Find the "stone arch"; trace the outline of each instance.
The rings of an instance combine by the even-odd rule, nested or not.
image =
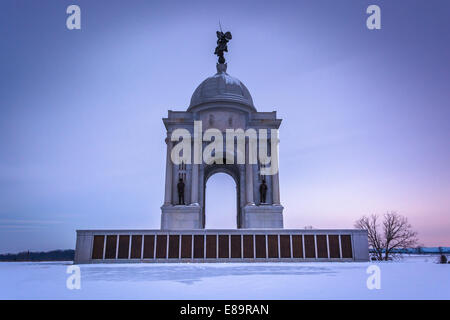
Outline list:
[[[235,182],[236,188],[236,224],[237,228],[241,228],[241,208],[242,210],[241,195],[242,184],[241,175],[241,170],[238,165],[234,164],[233,165],[227,164],[212,164],[210,165],[205,165],[204,168],[202,197],[202,218],[203,228],[205,228],[206,218],[206,208],[205,204],[206,200],[206,186],[208,179],[212,176],[217,173],[223,173],[227,174],[232,177]]]

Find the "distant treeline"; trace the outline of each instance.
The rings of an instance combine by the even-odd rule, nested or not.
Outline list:
[[[15,254],[7,253],[9,254],[0,254],[0,261],[73,261],[74,257],[75,250],[70,249],[68,250],[56,250],[45,252],[22,252]],[[394,250],[394,253],[415,254],[450,254],[450,247],[420,247],[416,248],[412,248],[400,249]],[[369,252],[374,252],[371,248]]]
[[[393,253],[415,254],[450,254],[450,247],[418,247],[416,248],[393,249]],[[370,249],[370,252],[372,253],[375,251],[372,249]]]
[[[0,261],[73,261],[75,250],[52,250],[54,251],[42,252],[22,252],[15,254],[7,253],[9,254],[0,254]]]

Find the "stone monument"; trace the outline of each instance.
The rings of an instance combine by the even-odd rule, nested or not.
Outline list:
[[[218,31],[215,53],[218,57],[215,74],[203,81],[195,90],[186,111],[168,111],[168,117],[163,119],[167,135],[166,140],[165,194],[161,212],[161,229],[151,230],[78,230],[74,263],[153,262],[241,262],[276,261],[369,261],[367,231],[351,229],[307,229],[283,229],[283,207],[280,201],[280,187],[278,171],[278,132],[281,122],[274,112],[260,112],[256,109],[249,91],[240,80],[228,74],[224,54],[228,51],[227,44],[232,38],[231,33]],[[236,182],[236,229],[207,230],[204,225],[209,213],[205,211],[205,186],[210,177],[219,172],[229,174]],[[264,155],[270,153],[270,161]],[[257,131],[260,135],[255,144]],[[260,138],[265,131],[265,140]]]
[[[169,230],[182,229],[204,229],[207,216],[205,209],[205,188],[207,180],[213,175],[218,172],[229,174],[235,181],[237,188],[236,222],[237,228],[283,228],[283,207],[280,202],[279,178],[278,173],[271,175],[261,175],[261,163],[253,164],[237,164],[238,154],[224,154],[225,162],[208,164],[204,162],[195,165],[191,159],[189,164],[174,164],[171,160],[172,149],[175,143],[171,138],[174,131],[181,128],[187,130],[194,137],[194,121],[201,122],[203,133],[209,129],[216,129],[221,131],[225,142],[226,129],[241,130],[279,129],[282,120],[276,117],[276,111],[270,112],[258,112],[255,107],[249,91],[240,80],[228,74],[223,52],[228,51],[226,44],[231,38],[231,32],[224,33],[217,31],[218,45],[214,53],[220,57],[216,67],[217,72],[203,81],[195,90],[191,98],[190,104],[186,111],[168,111],[168,117],[163,119],[167,134],[166,143],[167,147],[166,160],[165,197],[162,208],[161,228]],[[185,205],[180,205],[177,201],[177,194],[176,183],[180,177],[184,177],[185,183]],[[261,199],[260,184],[264,182],[264,199]],[[246,157],[248,155],[249,141],[248,136],[245,142]],[[203,147],[208,143],[203,142]]]

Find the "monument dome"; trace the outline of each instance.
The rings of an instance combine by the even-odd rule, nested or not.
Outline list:
[[[240,104],[250,108],[250,111],[256,111],[255,107],[254,107],[252,98],[246,86],[238,79],[229,75],[226,71],[228,65],[224,64],[217,64],[217,73],[214,75],[204,80],[195,90],[191,98],[190,105],[187,111],[191,111],[195,107],[208,103],[219,102],[228,102]]]

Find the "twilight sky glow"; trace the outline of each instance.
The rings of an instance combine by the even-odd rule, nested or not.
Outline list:
[[[0,6],[0,241],[0,252],[75,248],[75,229],[108,228],[159,228],[164,189],[165,153],[163,118],[169,110],[185,110],[196,85],[215,72],[215,33],[219,20],[233,35],[228,54],[228,72],[247,84],[259,112],[276,110],[283,121],[280,131],[280,188],[286,227],[350,228],[361,215],[394,211],[407,216],[418,232],[422,244],[429,246],[450,246],[450,13],[450,2],[445,0],[427,1],[333,0],[293,1],[168,1],[2,0]],[[235,227],[235,185],[229,176],[217,174],[207,184],[207,227]],[[81,7],[82,30],[68,31],[65,24],[67,6],[74,3]],[[381,6],[382,29],[373,31],[366,29],[366,9],[371,3]]]

